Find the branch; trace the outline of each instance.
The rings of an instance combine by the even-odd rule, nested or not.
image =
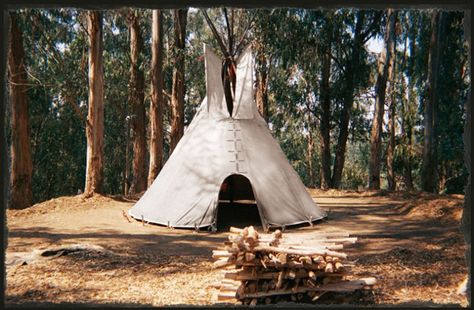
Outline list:
[[[366,31],[361,34],[362,42],[364,44],[371,38],[376,34],[377,27],[380,21],[383,11],[378,11],[375,16],[373,21],[371,25]]]
[[[234,52],[234,55],[239,51],[247,34],[247,33],[257,14],[258,13],[254,13],[254,14],[251,19],[245,30],[241,39]]]
[[[339,61],[331,52],[330,55],[330,56],[333,61],[334,59],[334,61],[340,70],[344,73],[346,72],[345,68]]]
[[[214,25],[208,15],[206,11],[202,9],[199,10],[203,13],[203,14],[216,40],[217,40],[222,52],[227,59],[228,57],[229,59],[230,55],[225,46],[216,29]]]

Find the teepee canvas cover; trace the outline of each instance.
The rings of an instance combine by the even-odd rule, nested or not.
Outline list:
[[[212,50],[204,46],[207,94],[193,119],[168,160],[151,186],[134,206],[129,210],[129,214],[134,218],[173,227],[193,228],[209,226],[216,227],[219,194],[222,183],[230,175],[243,175],[250,181],[257,206],[264,227],[290,225],[317,220],[326,216],[325,212],[319,208],[309,195],[299,177],[288,161],[277,142],[273,139],[265,121],[260,115],[254,102],[253,83],[253,57],[249,47],[237,59],[234,109],[230,118],[225,101],[221,77],[221,61]]]

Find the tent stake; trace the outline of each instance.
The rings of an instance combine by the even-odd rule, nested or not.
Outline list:
[[[142,226],[145,226],[144,216],[142,214],[141,216],[142,222]]]

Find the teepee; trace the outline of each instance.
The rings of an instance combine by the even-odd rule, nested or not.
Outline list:
[[[149,222],[180,228],[217,227],[217,217],[219,198],[226,187],[234,187],[233,196],[239,196],[239,187],[235,183],[242,179],[250,181],[252,193],[264,228],[279,227],[307,222],[311,223],[326,216],[309,195],[295,170],[291,166],[279,145],[273,138],[264,120],[260,115],[254,100],[253,77],[253,56],[249,47],[236,59],[236,80],[233,107],[230,114],[226,103],[221,73],[222,69],[221,59],[208,47],[204,46],[207,93],[195,116],[171,155],[152,185],[129,211],[131,217]],[[234,175],[234,182],[227,184],[222,182]]]

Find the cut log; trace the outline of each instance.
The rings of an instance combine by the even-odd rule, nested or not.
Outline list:
[[[222,258],[214,262],[213,265],[214,268],[219,268],[227,266],[234,264],[234,262],[226,258]]]
[[[254,260],[255,258],[255,254],[254,254],[250,252],[246,252],[245,255],[245,261],[249,262],[250,261]]]
[[[251,280],[268,279],[266,280],[274,279],[278,279],[280,272],[276,271],[263,272],[257,272],[253,273],[248,271],[240,271],[230,273],[232,272],[225,273],[224,277],[227,279],[240,280],[240,281]],[[291,271],[286,272],[284,276],[285,279],[306,278],[308,277],[308,270],[299,270],[294,272],[294,278],[292,273],[291,277],[287,274]],[[330,276],[335,277],[343,275],[338,273],[333,273],[329,274],[321,271],[314,271],[316,276],[326,276],[326,277]]]
[[[279,271],[277,278],[276,289],[280,289],[282,287],[283,281],[285,277],[285,271],[281,271],[280,273]]]
[[[332,263],[327,263],[327,264],[324,271],[327,273],[333,273],[334,271],[334,267]]]
[[[243,231],[243,229],[235,227],[230,227],[229,230],[231,233],[241,234]]]
[[[243,294],[242,298],[260,298],[270,296],[281,295],[285,295],[299,293],[305,293],[309,291],[334,292],[349,292],[361,289],[366,286],[375,284],[376,282],[375,278],[364,278],[364,279],[349,281],[344,281],[337,283],[322,285],[321,286],[312,288],[308,287],[300,287],[295,290],[291,289],[279,290],[274,290],[266,292],[261,292],[249,294]]]
[[[220,291],[217,295],[217,300],[221,301],[226,300],[232,299],[236,299],[236,295],[235,292],[224,292]]]
[[[252,307],[257,305],[258,299],[257,298],[253,298],[250,303],[249,306]]]
[[[283,253],[293,255],[309,256],[320,255],[329,255],[338,257],[343,258],[347,258],[347,254],[343,253],[341,253],[329,250],[310,250],[306,251],[302,250],[288,249],[285,248],[268,246],[259,245],[253,248],[254,251],[269,252]]]

